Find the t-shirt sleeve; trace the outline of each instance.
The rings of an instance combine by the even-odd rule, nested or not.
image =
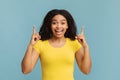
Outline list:
[[[33,47],[40,55],[41,50],[40,52],[41,48],[41,41],[39,39],[33,46]]]
[[[73,47],[75,52],[76,52],[83,46],[77,41],[79,40],[75,40],[74,43],[74,47]]]

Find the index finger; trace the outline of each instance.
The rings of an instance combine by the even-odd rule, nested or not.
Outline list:
[[[36,32],[36,25],[34,25],[33,28],[33,34],[37,33]]]
[[[82,25],[81,32],[82,35],[84,35],[84,25]]]

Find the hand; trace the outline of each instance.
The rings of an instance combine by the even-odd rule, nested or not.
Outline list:
[[[80,42],[78,43],[82,44],[83,48],[84,47],[88,46],[84,35],[84,26],[82,26],[82,28],[81,33],[76,36],[76,39]]]
[[[39,33],[36,32],[36,26],[34,25],[33,27],[33,31],[31,40],[30,41],[30,45],[34,45],[40,38],[41,40],[41,35],[40,37]]]

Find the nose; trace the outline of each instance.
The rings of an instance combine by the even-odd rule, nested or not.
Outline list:
[[[60,23],[57,23],[57,28],[60,28],[61,27]]]

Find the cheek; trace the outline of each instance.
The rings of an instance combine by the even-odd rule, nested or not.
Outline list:
[[[64,33],[67,32],[68,28],[67,27],[64,29]]]
[[[68,29],[68,24],[66,24],[66,29]]]
[[[55,25],[51,25],[51,30],[55,29]]]
[[[65,28],[67,31],[68,27],[68,26],[66,26]]]

